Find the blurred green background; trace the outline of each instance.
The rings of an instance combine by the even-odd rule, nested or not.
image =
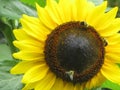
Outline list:
[[[37,16],[35,6],[35,2],[37,2],[40,6],[44,7],[46,3],[46,0],[0,0],[0,90],[21,90],[21,89],[24,85],[20,83],[20,82],[22,75],[11,75],[9,72],[9,71],[18,61],[13,58],[12,59],[11,53],[15,52],[18,50],[13,46],[12,41],[15,39],[13,35],[12,30],[15,28],[19,28],[21,26],[19,22],[19,18],[23,15],[21,14],[26,14],[32,16]],[[94,90],[120,90],[120,86],[109,81],[107,81],[99,88]],[[117,6],[119,7],[119,11],[118,12],[117,17],[120,17],[120,0],[108,0],[108,10],[112,8],[113,7]],[[97,5],[98,5],[104,1],[102,0],[88,0],[93,2]],[[56,0],[57,2],[60,0]],[[11,48],[8,47],[10,46]]]

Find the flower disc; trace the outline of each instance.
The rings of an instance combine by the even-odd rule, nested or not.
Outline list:
[[[104,57],[104,44],[101,38],[94,28],[91,27],[86,25],[84,22],[68,22],[57,27],[48,37],[45,48],[45,59],[50,68],[57,76],[62,78],[63,80],[70,81],[74,83],[78,82],[81,83],[87,81],[95,75],[100,69],[103,63]]]

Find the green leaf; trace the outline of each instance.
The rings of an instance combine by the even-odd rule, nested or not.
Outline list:
[[[46,3],[46,0],[19,0],[21,1],[28,5],[29,5],[35,8],[35,3],[38,3],[41,7],[45,7]],[[59,0],[54,0],[57,2],[59,2]]]
[[[112,82],[107,80],[105,83],[103,83],[101,87],[106,88],[108,88],[112,90],[120,90],[120,85],[113,83]]]
[[[4,17],[1,17],[0,20],[0,30],[4,29],[6,26],[6,25],[12,29],[12,27],[11,23],[8,18]]]
[[[11,53],[9,47],[5,44],[0,44],[0,61],[8,60],[12,60],[13,59],[11,55]]]
[[[4,72],[0,72],[0,90],[22,90],[20,89],[24,86],[21,84],[20,83],[22,76],[14,76],[8,73]]]
[[[9,73],[10,69],[18,62],[15,60],[3,60],[5,61],[0,61],[0,90],[22,90],[20,89],[24,86],[20,83],[21,81],[22,76],[18,75],[12,75]]]
[[[32,8],[22,3],[18,0],[0,0],[0,17],[4,17],[3,16],[7,18],[14,19],[19,19],[20,18],[22,14],[26,14],[32,16],[37,16],[36,13],[36,11]]]
[[[13,46],[13,43],[12,43],[15,38],[13,34],[13,31],[12,30],[16,28],[19,28],[21,26],[19,22],[19,18],[23,15],[21,14],[26,14],[32,16],[37,16],[36,13],[35,9],[32,8],[22,3],[18,0],[0,0],[0,30],[4,35],[4,36],[6,39],[7,43],[9,46],[12,53],[18,50]]]
[[[46,4],[46,0],[20,0],[23,2],[33,7],[35,7],[35,3],[37,3],[41,6],[44,7]]]
[[[22,76],[20,75],[13,75],[9,73],[11,72],[9,72],[12,67],[18,63],[18,61],[13,59],[12,57],[8,46],[4,44],[0,44],[0,90],[21,90],[21,89],[23,86],[23,84],[21,84],[21,80]]]

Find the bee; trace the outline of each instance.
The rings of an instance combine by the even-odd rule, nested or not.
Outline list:
[[[73,82],[74,71],[72,70],[68,71],[66,73],[70,78]]]

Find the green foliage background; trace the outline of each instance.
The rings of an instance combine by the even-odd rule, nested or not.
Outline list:
[[[35,16],[36,17],[37,15],[35,7],[35,3],[37,3],[41,6],[44,7],[46,4],[46,0],[0,0],[0,90],[22,90],[20,89],[24,86],[21,82],[22,75],[11,75],[9,71],[12,67],[18,63],[18,61],[14,59],[11,55],[12,53],[17,51],[17,49],[13,46],[12,41],[15,39],[13,34],[12,31],[15,28],[19,28],[21,26],[19,22],[19,18],[23,15],[21,14],[26,14],[31,16]],[[109,81],[107,81],[99,88],[93,90],[120,90],[120,86]],[[112,8],[110,7],[118,6],[120,7],[120,0],[108,0],[108,9]],[[88,0],[93,2],[97,5],[103,2],[103,0]],[[117,16],[118,17],[120,17],[120,8]],[[56,0],[57,2],[60,0]]]

